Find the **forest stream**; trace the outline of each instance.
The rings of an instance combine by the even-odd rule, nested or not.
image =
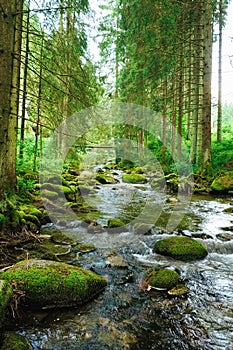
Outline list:
[[[97,206],[101,214],[96,220],[104,227],[111,216],[131,220],[139,214],[149,196],[156,208],[161,208],[161,214],[157,222],[158,227],[153,228],[146,234],[137,233],[133,224],[118,232],[112,233],[105,231],[98,233],[88,233],[81,219],[71,223],[68,227],[58,226],[76,239],[85,243],[93,243],[98,247],[95,251],[77,255],[76,261],[71,262],[107,277],[108,287],[92,301],[80,307],[69,309],[44,310],[34,313],[27,311],[12,327],[29,340],[34,350],[79,350],[132,349],[149,350],[160,349],[179,350],[183,349],[218,350],[233,350],[233,268],[233,216],[225,211],[232,202],[232,197],[223,197],[215,198],[209,195],[193,195],[191,202],[182,208],[184,217],[181,224],[173,233],[197,238],[207,247],[209,254],[205,259],[193,262],[183,262],[153,253],[152,248],[156,241],[169,235],[162,227],[163,219],[173,211],[172,204],[165,201],[165,194],[159,194],[152,190],[149,184],[126,184],[121,181],[116,184],[100,185],[95,193],[89,194],[85,197],[88,203]],[[147,291],[142,288],[142,282],[145,271],[154,265],[169,266],[179,271],[189,290],[187,295],[172,297],[161,291],[153,290]],[[114,175],[120,178],[121,172]],[[110,259],[115,256],[115,263]]]

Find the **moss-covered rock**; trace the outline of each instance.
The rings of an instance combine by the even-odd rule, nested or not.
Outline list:
[[[11,299],[13,295],[13,290],[10,283],[7,281],[1,279],[0,282],[0,327],[1,327],[3,322],[4,316]]]
[[[134,173],[130,173],[132,174],[123,174],[122,177],[122,181],[128,183],[146,183],[147,181],[147,179],[145,175]]]
[[[163,269],[154,267],[154,268],[149,269],[146,274],[146,284],[150,287],[156,288],[157,289],[161,289],[168,290],[176,286],[179,282],[180,278],[179,274],[175,271],[170,269]]]
[[[90,271],[88,271],[78,267],[59,262],[43,260],[36,260],[26,260],[18,263],[13,267],[2,273],[1,278],[14,283],[18,290],[22,291],[25,295],[24,300],[28,305],[39,307],[47,306],[52,307],[67,307],[78,304],[81,304],[91,299],[105,287],[107,283],[104,278]]]
[[[211,185],[211,190],[215,192],[226,193],[230,193],[228,192],[233,191],[233,172],[228,172],[214,179],[214,180]]]
[[[3,337],[3,341],[2,345],[0,349],[3,350],[31,350],[33,349],[27,338],[17,333],[13,332],[5,332]]]
[[[172,258],[184,261],[190,261],[198,259],[202,259],[207,256],[208,252],[205,246],[201,243],[193,238],[180,236],[175,236],[163,239],[156,242],[153,249],[154,252],[159,254],[172,257]]]
[[[83,253],[87,253],[92,252],[96,250],[96,247],[94,245],[86,243],[85,245],[85,243],[81,244],[82,243],[78,244],[76,248],[79,251],[77,252]]]
[[[116,228],[121,227],[125,225],[123,221],[119,219],[111,218],[108,220],[108,228]]]
[[[55,200],[57,197],[58,199],[58,194],[57,192],[45,189],[41,190],[41,195],[42,199]]]
[[[96,181],[101,184],[114,184],[120,182],[112,176],[108,174],[104,173],[98,173],[96,177]]]
[[[229,213],[233,213],[233,206],[227,208],[226,209],[225,207],[224,212]]]
[[[138,167],[134,168],[132,172],[138,174],[143,174],[144,172],[143,168],[141,167]]]

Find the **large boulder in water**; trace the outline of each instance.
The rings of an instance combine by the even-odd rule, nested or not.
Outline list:
[[[24,294],[24,300],[28,305],[40,307],[67,307],[83,303],[91,299],[97,294],[102,291],[107,284],[106,280],[102,277],[90,271],[88,271],[76,266],[72,266],[64,263],[46,260],[42,260],[30,259],[18,263],[6,271],[2,273],[1,278],[14,284],[14,288]]]
[[[205,246],[201,243],[193,238],[181,236],[173,236],[157,241],[154,246],[153,251],[156,253],[174,258],[180,260],[185,261],[189,261],[206,258],[208,252]]]

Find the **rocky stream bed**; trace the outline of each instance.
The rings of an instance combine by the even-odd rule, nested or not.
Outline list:
[[[36,310],[21,308],[18,317],[13,318],[10,313],[4,324],[4,331],[14,331],[27,338],[33,350],[88,350],[123,349],[148,350],[166,349],[177,350],[189,349],[210,350],[231,350],[233,346],[233,310],[232,306],[233,290],[233,237],[232,196],[193,195],[191,201],[183,201],[181,206],[176,206],[177,202],[164,192],[160,193],[152,188],[149,183],[143,182],[134,184],[121,181],[122,172],[116,172],[112,175],[118,181],[98,185],[94,192],[83,187],[83,196],[88,206],[98,207],[98,216],[93,212],[84,212],[77,214],[76,220],[67,222],[61,214],[54,224],[45,224],[37,237],[37,248],[32,249],[35,242],[28,242],[29,246],[21,252],[16,252],[20,258],[35,258],[38,251],[46,258],[51,258],[84,268],[100,275],[106,279],[108,283],[106,288],[92,300],[80,306],[69,308],[42,309]],[[204,259],[193,261],[182,261],[153,252],[155,243],[161,239],[172,236],[183,236],[195,238],[207,248],[208,254]],[[188,287],[189,291],[179,296],[169,295],[166,291],[145,287],[145,275],[147,270],[155,266],[170,269],[178,272],[183,283]],[[166,229],[166,223],[173,212],[178,212],[179,224],[172,232]],[[127,224],[110,227],[109,222],[113,217]],[[66,238],[56,233],[59,228]],[[142,212],[149,201],[149,210]],[[156,224],[152,223],[152,217],[157,216]]]

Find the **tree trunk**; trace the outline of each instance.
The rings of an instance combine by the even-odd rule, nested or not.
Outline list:
[[[14,34],[15,29],[16,9],[16,1],[1,0],[0,17],[0,31],[1,35],[0,40],[0,48],[1,46],[0,55],[0,198],[4,198],[4,190],[15,191],[16,182],[15,165],[12,169],[11,153],[9,150],[13,148],[16,144],[15,130],[14,123],[10,123],[11,109],[11,91],[13,71]]]
[[[219,53],[218,72],[218,108],[217,127],[217,141],[220,142],[222,141],[222,37],[223,17],[223,7],[222,0],[219,0]]]
[[[28,2],[28,10],[26,26],[26,38],[25,57],[24,67],[23,86],[22,109],[21,129],[20,138],[20,144],[19,159],[23,159],[24,146],[25,130],[26,111],[27,93],[27,82],[28,70],[29,50],[29,36],[30,16],[30,0]]]
[[[203,21],[203,41],[204,49],[203,72],[203,98],[202,121],[202,167],[203,169],[210,165],[211,161],[211,84],[212,62],[212,15],[213,11],[212,6],[212,1],[208,0],[204,2]]]
[[[40,71],[39,75],[38,92],[37,111],[37,120],[35,132],[35,138],[34,155],[33,170],[36,171],[37,165],[37,161],[38,147],[40,131],[40,126],[41,112],[41,108],[42,90],[42,84],[43,66],[43,44],[44,46],[43,40],[43,36],[42,39],[41,45],[40,60]]]
[[[12,79],[11,96],[11,114],[9,124],[9,129],[12,133],[12,138],[9,138],[15,140],[17,139],[18,118],[19,114],[19,105],[20,83],[20,75],[21,57],[22,35],[23,6],[24,0],[17,0],[16,8],[15,27],[14,42],[13,65]],[[9,150],[9,158],[8,167],[14,175],[16,171],[16,154],[17,150],[16,146],[16,142],[10,141],[8,146]]]

